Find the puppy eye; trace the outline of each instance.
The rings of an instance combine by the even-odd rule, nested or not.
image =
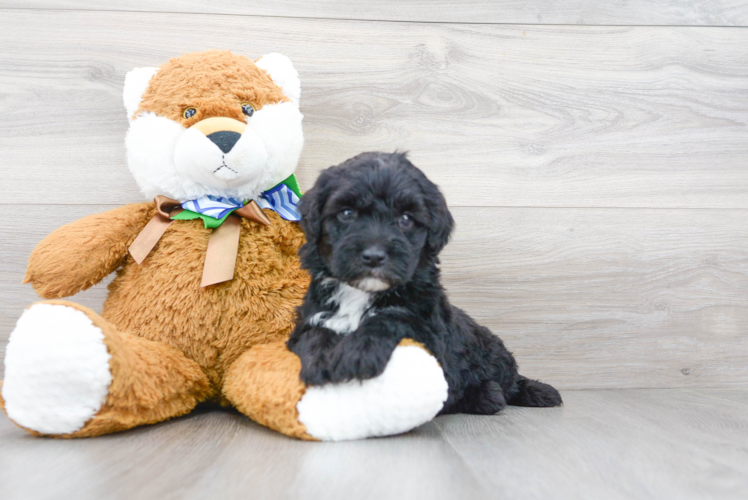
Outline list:
[[[352,222],[357,217],[357,213],[354,210],[350,209],[347,209],[340,211],[337,216],[340,221],[343,222]]]
[[[190,108],[186,108],[183,112],[183,117],[186,119],[192,118],[197,112],[197,109],[193,107],[188,107]]]
[[[405,230],[412,228],[413,224],[413,220],[411,216],[408,214],[402,214],[399,219],[398,224],[400,228],[400,229]]]
[[[248,103],[244,103],[241,107],[243,112],[246,116],[250,117],[254,114],[255,110],[255,109],[252,105]]]

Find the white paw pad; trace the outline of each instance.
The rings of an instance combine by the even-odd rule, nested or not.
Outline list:
[[[437,415],[447,398],[448,388],[443,372],[436,359],[422,348],[414,346],[400,346],[395,349],[385,370],[380,376],[368,380],[309,387],[297,405],[300,422],[305,425],[307,434],[321,440],[346,440],[403,433],[427,422]]]
[[[104,342],[104,335],[85,313],[67,305],[35,304],[23,313],[10,337],[5,356],[5,378],[3,382],[2,393],[7,414],[13,421],[22,426],[44,434],[67,434],[81,429],[89,419],[97,413],[106,400],[112,377],[109,368],[110,355]]]

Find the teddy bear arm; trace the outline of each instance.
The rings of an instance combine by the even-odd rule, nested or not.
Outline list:
[[[223,394],[237,409],[255,421],[279,432],[303,440],[315,440],[307,433],[303,424],[299,422],[296,406],[304,395],[305,387],[299,376],[301,365],[299,358],[287,349],[285,341],[256,345],[238,358],[230,367],[224,380]]]
[[[153,214],[152,204],[143,203],[128,205],[101,213],[88,216],[56,229],[37,245],[30,255],[25,277],[23,283],[31,283],[37,293],[43,298],[52,299],[70,296],[94,285],[119,267],[124,261],[128,252],[128,247]]]
[[[288,349],[284,341],[255,346],[238,358],[230,368],[225,378],[223,390],[225,397],[243,413],[257,422],[292,437],[307,440],[344,440],[398,434],[409,430],[430,420],[441,410],[448,396],[448,386],[440,365],[423,345],[411,339],[403,339],[398,344],[384,373],[372,379],[308,387],[300,380],[301,360]]]

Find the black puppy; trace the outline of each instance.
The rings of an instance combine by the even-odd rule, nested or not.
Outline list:
[[[494,414],[506,405],[546,407],[560,405],[562,401],[558,391],[549,385],[519,376],[516,362],[499,338],[478,324],[463,311],[450,305],[440,284],[438,255],[447,242],[454,224],[444,198],[436,186],[402,154],[363,153],[337,166],[324,170],[314,186],[301,200],[302,224],[307,240],[300,253],[303,267],[311,272],[312,282],[299,312],[298,323],[288,342],[288,348],[299,356],[302,364],[301,379],[308,385],[372,378],[382,373],[399,341],[407,337],[423,343],[442,365],[449,388],[448,397],[441,413]]]

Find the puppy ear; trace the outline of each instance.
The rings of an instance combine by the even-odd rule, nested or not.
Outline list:
[[[329,177],[328,170],[322,172],[312,188],[303,194],[299,206],[301,213],[301,219],[300,223],[306,237],[307,242],[316,244],[319,240],[322,230],[322,211],[329,195]]]
[[[142,67],[135,68],[127,73],[125,79],[123,93],[123,100],[128,116],[128,120],[131,120],[139,107],[142,97],[149,85],[150,80],[159,69],[155,67]]]
[[[291,61],[287,56],[277,53],[269,53],[254,62],[258,67],[266,72],[271,78],[283,91],[285,95],[293,101],[298,107],[300,96],[300,80],[298,74]]]
[[[454,227],[454,220],[448,208],[444,197],[434,184],[435,189],[431,201],[427,201],[427,205],[431,213],[431,225],[429,229],[427,240],[427,244],[433,256],[436,256],[444,247],[448,242],[452,231]]]
[[[430,214],[430,221],[426,243],[427,249],[433,257],[436,257],[448,242],[452,231],[454,227],[454,220],[448,208],[445,198],[437,186],[426,177],[421,171],[414,167],[417,173],[425,199],[426,206]]]

